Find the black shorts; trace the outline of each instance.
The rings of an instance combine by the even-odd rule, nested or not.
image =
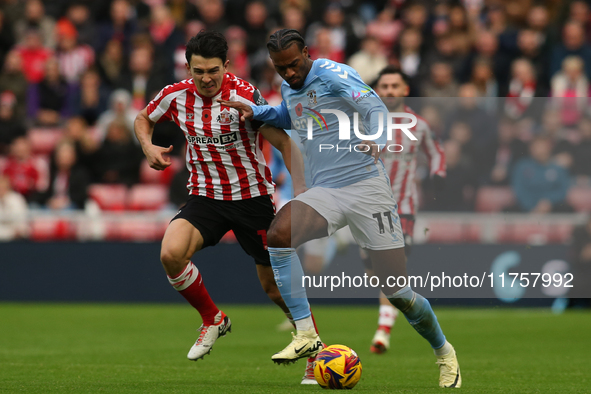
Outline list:
[[[200,231],[204,241],[203,248],[216,245],[227,232],[232,230],[243,250],[255,260],[256,264],[271,266],[267,246],[266,237],[267,231],[275,215],[275,208],[273,200],[269,195],[234,201],[215,200],[207,197],[191,195],[185,204],[171,221],[181,218],[185,219]]]

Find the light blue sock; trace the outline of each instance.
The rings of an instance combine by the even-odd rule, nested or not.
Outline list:
[[[275,248],[269,247],[268,249],[275,280],[284,301],[290,311],[292,316],[295,321],[309,317],[311,313],[305,289],[301,284],[301,279],[304,275],[300,260],[294,248]],[[295,286],[292,290],[292,277],[296,279],[296,283],[300,283],[300,286]]]
[[[393,305],[401,311],[414,329],[429,342],[433,349],[439,349],[446,343],[446,339],[428,300],[423,297],[419,294],[415,292],[408,286],[387,297]]]

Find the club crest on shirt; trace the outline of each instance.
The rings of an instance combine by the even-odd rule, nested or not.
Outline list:
[[[223,109],[216,119],[219,124],[224,125],[228,125],[232,123],[234,121],[235,117],[228,109]]]
[[[194,114],[192,113],[187,113],[187,120],[193,120],[194,118]]]
[[[307,92],[308,100],[308,102],[310,106],[318,104],[317,103],[317,99],[316,92],[315,90],[311,90]]]

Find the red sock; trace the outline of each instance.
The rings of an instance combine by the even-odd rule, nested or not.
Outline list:
[[[214,303],[208,293],[202,281],[202,276],[192,262],[189,262],[184,271],[174,278],[168,277],[170,283],[200,314],[203,320],[203,325],[213,325],[215,317],[219,310]]]
[[[383,325],[379,325],[378,328],[378,330],[382,330],[386,332],[388,334],[390,334],[392,326],[391,328],[391,326]]]

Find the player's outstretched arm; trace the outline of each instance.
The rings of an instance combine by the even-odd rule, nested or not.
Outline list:
[[[291,175],[294,191],[294,195],[296,196],[306,191],[305,175],[304,170],[304,161],[301,152],[295,143],[284,130],[265,124],[259,129],[259,130],[265,139],[272,145],[279,150],[282,155],[285,165]]]
[[[137,116],[134,123],[134,131],[151,168],[158,170],[162,170],[171,165],[171,159],[163,155],[166,153],[170,153],[173,147],[172,145],[167,148],[165,148],[152,144],[152,136],[155,123],[150,120],[146,109],[144,108]]]
[[[251,118],[282,129],[291,129],[291,121],[289,113],[284,102],[276,106],[264,105],[250,105],[240,102],[235,101],[217,100],[219,102],[223,105],[233,108],[238,109],[242,114],[241,118],[244,122],[245,119],[251,120]]]

